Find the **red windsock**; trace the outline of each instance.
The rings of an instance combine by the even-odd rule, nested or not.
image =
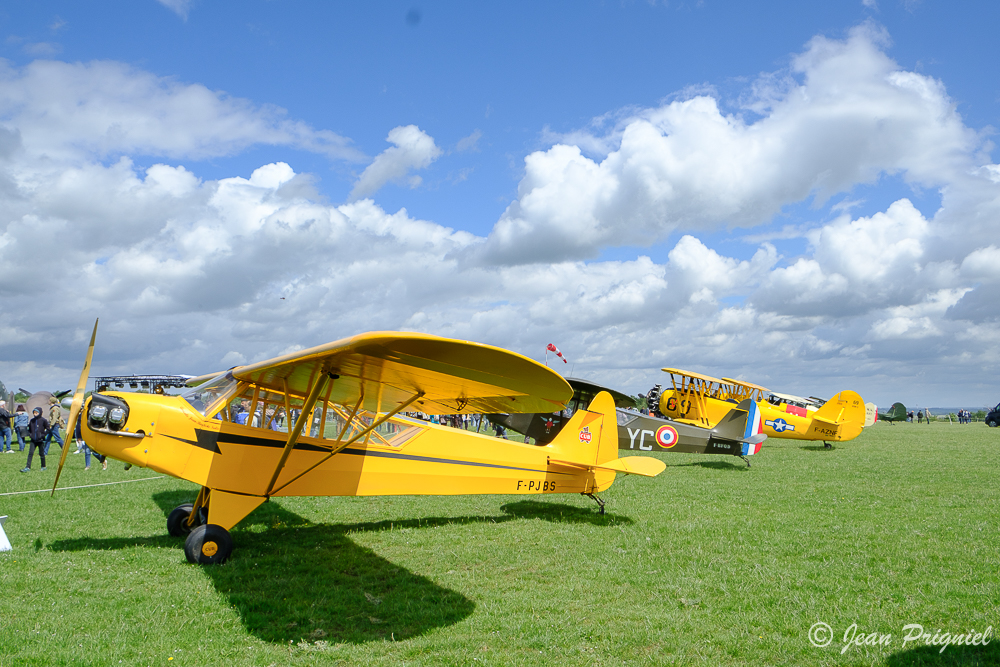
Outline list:
[[[555,345],[549,342],[546,349],[554,353],[566,363],[569,363],[563,355]]]

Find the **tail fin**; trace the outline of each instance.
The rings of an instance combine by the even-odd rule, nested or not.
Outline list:
[[[763,431],[761,410],[752,399],[744,399],[733,409],[722,418],[713,429],[713,439],[736,441],[741,443],[741,454],[744,456],[756,454],[761,450],[761,444],[766,438]]]
[[[877,406],[873,402],[869,402],[865,404],[866,412],[866,417],[864,425],[865,429],[877,422],[878,418]]]
[[[608,393],[601,391],[594,399],[588,407],[577,411],[548,446],[552,448],[553,456],[573,458],[572,460],[596,464],[617,458],[618,447],[617,438],[617,425],[614,401]]]
[[[855,392],[847,390],[839,393],[826,402],[820,409],[813,414],[813,423],[809,433],[825,439],[840,441],[850,440],[860,434],[866,420],[866,409],[862,398]]]
[[[617,419],[614,401],[609,393],[601,391],[586,410],[578,410],[556,437],[547,447],[551,448],[550,463],[594,470],[595,484],[594,491],[601,491],[611,485],[617,472],[654,476],[665,470],[665,464],[658,459],[647,457],[634,457],[618,458],[618,442]]]

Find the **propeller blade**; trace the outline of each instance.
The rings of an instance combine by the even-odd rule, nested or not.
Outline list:
[[[72,438],[75,433],[75,427],[84,401],[85,389],[89,377],[99,319],[96,319],[86,358],[82,372],[75,391],[71,407],[59,463],[50,497],[53,496],[67,456]]]

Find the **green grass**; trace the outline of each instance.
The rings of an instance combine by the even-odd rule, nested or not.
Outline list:
[[[984,648],[902,645],[904,624],[957,633],[1000,626],[1000,548],[998,544],[998,473],[1000,429],[943,424],[878,424],[829,452],[807,442],[770,439],[749,469],[735,457],[662,455],[669,468],[656,479],[621,477],[607,493],[608,515],[599,516],[591,500],[578,496],[516,496],[283,499],[265,504],[234,530],[235,556],[224,566],[200,567],[187,564],[180,541],[166,535],[165,514],[194,495],[195,487],[172,478],[60,492],[0,497],[14,551],[0,555],[0,666],[17,665],[662,665],[1000,665],[1000,638]],[[61,487],[153,476],[143,469],[83,470],[82,456],[69,456]],[[39,489],[51,484],[54,470],[19,475],[24,456],[0,456],[1,491]],[[852,623],[863,633],[893,633],[888,647],[841,649],[843,634]],[[830,624],[836,636],[827,648],[813,648],[806,634],[818,620]]]

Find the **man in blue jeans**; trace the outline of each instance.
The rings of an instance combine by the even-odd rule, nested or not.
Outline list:
[[[25,409],[24,405],[18,405],[13,418],[13,427],[16,434],[19,445],[19,451],[23,453],[26,444],[30,441],[28,428],[30,419]]]
[[[5,450],[8,453],[14,454],[11,444],[11,416],[6,407],[6,402],[0,399],[0,454]]]
[[[50,429],[44,445],[45,455],[48,455],[49,447],[54,439],[61,449],[65,446],[63,440],[60,435],[59,430],[62,425],[62,419],[61,408],[59,404],[59,400],[54,396],[50,398],[50,409],[48,422]]]

